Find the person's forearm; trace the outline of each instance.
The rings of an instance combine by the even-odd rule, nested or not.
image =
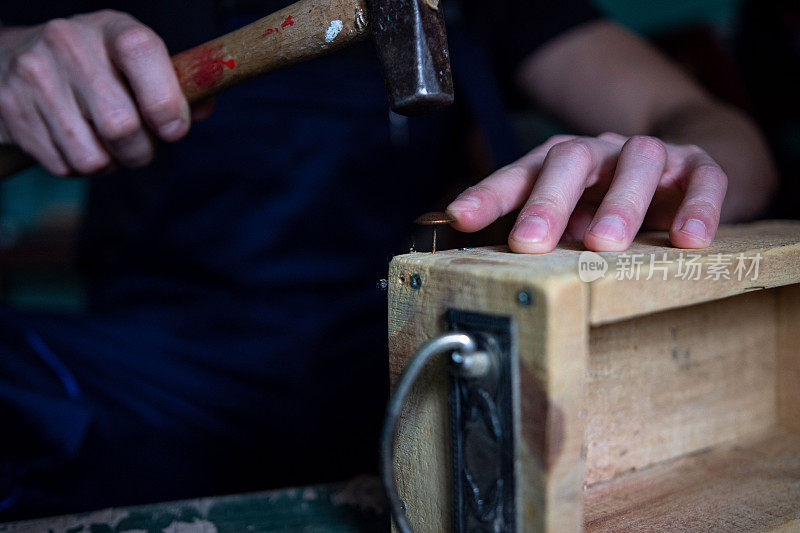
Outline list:
[[[778,180],[776,168],[768,146],[755,123],[740,110],[710,100],[704,103],[681,107],[666,113],[655,122],[650,133],[672,143],[698,145],[715,158],[728,175],[728,191],[722,211],[722,222],[736,222],[754,218],[762,214],[769,205],[776,189]]]
[[[777,180],[775,167],[766,144],[755,123],[739,111],[718,102],[684,71],[644,40],[617,24],[609,21],[596,21],[576,28],[553,40],[522,63],[518,76],[521,90],[535,101],[572,126],[576,131],[594,135],[609,131],[626,135],[653,135],[673,144],[694,144],[707,151],[725,170],[730,182],[722,214],[724,222],[758,217],[768,205]]]

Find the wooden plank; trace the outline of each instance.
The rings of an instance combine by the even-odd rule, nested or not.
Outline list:
[[[544,316],[519,319],[520,359],[519,395],[520,399],[520,422],[519,455],[521,459],[522,477],[517,483],[519,489],[518,516],[522,517],[518,531],[578,532],[582,530],[582,482],[585,465],[583,449],[584,435],[584,392],[583,388],[588,354],[588,330],[586,326],[588,310],[588,291],[583,283],[567,282],[545,286],[539,291],[543,294]],[[534,513],[530,502],[535,493],[544,489],[544,522]],[[533,465],[542,470],[539,478],[531,478],[525,473],[526,469],[533,469]],[[537,479],[537,484],[530,483],[530,479]]]
[[[640,234],[626,253],[599,253],[609,264],[605,277],[589,283],[590,291],[589,319],[593,326],[660,311],[718,299],[738,294],[800,282],[800,221],[768,221],[755,223],[720,227],[716,241],[705,250],[681,250],[669,246],[665,232],[648,232]],[[538,255],[511,254],[505,246],[443,251],[434,255],[420,253],[401,256],[404,261],[418,262],[420,268],[437,267],[467,276],[477,275],[537,283],[552,282],[556,280],[578,280],[578,260],[584,249],[579,243],[562,243],[553,253]],[[746,277],[740,280],[733,273],[739,253],[746,259],[760,254],[758,279],[754,281]],[[682,279],[677,276],[682,253],[685,261],[697,253],[703,279],[696,281]],[[719,263],[720,255],[733,258],[735,262],[728,268],[731,279],[705,280],[710,263]],[[647,261],[640,268],[639,280],[616,279],[622,268],[634,255],[643,257]],[[666,253],[667,267],[665,281],[658,267],[651,269],[649,257],[659,262]]]
[[[779,420],[781,424],[791,429],[800,430],[800,284],[780,289],[777,300],[778,327],[777,338],[778,354],[777,371],[777,399]]]
[[[431,365],[421,377],[409,398],[399,424],[398,432],[403,438],[398,438],[394,453],[396,479],[400,496],[406,505],[409,520],[418,531],[451,530],[451,516],[449,504],[451,500],[450,480],[447,393],[447,384],[444,363]],[[391,381],[393,386],[406,362],[421,345],[434,337],[443,329],[442,310],[434,301],[440,294],[446,298],[449,287],[442,285],[431,287],[432,279],[428,271],[413,272],[393,261],[389,275],[389,361]],[[423,285],[418,291],[411,287],[410,275],[419,272]]]
[[[586,484],[596,483],[623,473],[729,441],[761,433],[776,423],[775,397],[777,336],[776,290],[768,290],[640,317],[591,329],[587,389],[586,443],[587,447]]]
[[[467,275],[446,261],[439,263],[439,254],[413,254],[395,258],[390,269],[389,326],[390,366],[394,381],[408,359],[418,347],[444,329],[443,318],[450,308],[512,317],[517,331],[518,370],[514,372],[518,394],[516,462],[518,466],[517,505],[518,531],[580,531],[582,520],[581,501],[583,424],[579,418],[587,343],[586,320],[587,290],[577,279],[556,279],[540,284],[528,276],[522,281],[496,274],[491,266],[470,264]],[[399,442],[394,454],[399,490],[408,510],[409,519],[419,531],[448,531],[451,527],[448,421],[443,367],[431,369],[417,387],[402,418]],[[517,297],[521,290],[531,294],[530,305],[522,305]],[[423,281],[420,288],[414,289],[409,282],[414,273]]]
[[[748,442],[723,447],[674,460],[588,489],[584,492],[585,530],[589,532],[613,531],[617,533],[650,532],[719,532],[730,533],[760,531],[800,532],[800,434],[796,432],[774,432]]]
[[[648,261],[651,256],[658,262],[665,253],[668,263],[665,281],[661,271],[651,268],[650,264],[643,266],[640,280],[619,280],[609,276],[592,284],[592,302],[590,319],[593,324],[603,324],[635,316],[722,298],[755,290],[760,290],[800,282],[800,222],[767,221],[733,226],[721,226],[714,244],[702,251],[680,250],[669,247],[664,234],[645,234],[637,238],[637,245],[629,250],[628,255],[643,254]],[[760,255],[758,277],[753,281],[748,275],[739,280],[733,273],[740,255],[746,260]],[[699,254],[702,275],[700,280],[687,280],[677,276],[681,267],[680,256],[688,261],[695,254]],[[714,279],[708,265],[732,259],[729,269],[730,279]],[[619,254],[601,254],[610,258],[610,271],[618,271],[623,256]],[[745,261],[745,267],[749,267],[752,261]],[[652,269],[654,276],[647,281]]]

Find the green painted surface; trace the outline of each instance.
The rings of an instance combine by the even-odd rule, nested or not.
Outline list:
[[[55,178],[40,167],[35,167],[0,182],[0,224],[20,231],[34,228],[44,216],[61,211],[81,211],[88,191],[88,181],[81,178]]]
[[[727,26],[735,19],[743,0],[650,0],[645,2],[641,0],[594,0],[595,4],[604,12],[614,19],[636,31],[647,34],[657,33],[674,29],[690,24],[701,22],[709,22],[716,25]]]
[[[85,291],[82,281],[75,272],[66,272],[18,271],[13,273],[2,272],[2,281],[5,286],[5,302],[15,309],[26,310],[42,310],[75,314],[79,314],[85,310]]]
[[[384,511],[381,486],[376,479],[370,478],[345,484],[325,485],[251,494],[199,499],[123,508],[114,508],[88,513],[0,525],[0,533],[103,533],[131,532],[163,533],[238,533],[259,532],[360,533],[387,532],[389,528],[388,518]]]

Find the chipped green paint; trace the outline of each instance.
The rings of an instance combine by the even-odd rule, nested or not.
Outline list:
[[[344,484],[327,485],[239,495],[199,499],[123,508],[115,508],[73,515],[5,524],[0,524],[0,533],[236,533],[291,531],[330,533],[348,532],[367,533],[388,531],[389,525],[382,501],[382,491],[376,479],[368,478]]]

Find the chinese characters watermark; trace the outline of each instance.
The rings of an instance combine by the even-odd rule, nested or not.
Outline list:
[[[721,281],[719,280],[754,281],[758,279],[762,256],[759,252],[753,255],[716,253],[705,256],[697,253],[681,252],[676,256],[669,257],[667,252],[645,254],[641,253],[623,253],[618,255],[613,271],[609,273],[617,280],[646,280],[657,279],[665,281],[670,278],[692,281],[702,280]],[[586,251],[579,254],[578,271],[580,279],[585,282],[591,282],[605,277],[610,268],[608,261],[597,253]]]

